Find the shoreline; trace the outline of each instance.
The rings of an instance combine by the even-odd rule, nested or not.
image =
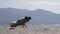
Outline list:
[[[9,27],[6,27],[0,26],[0,34],[60,34],[60,27],[41,27],[43,26],[39,27],[33,26],[29,26],[24,28],[20,27],[16,27],[15,29],[9,30]]]

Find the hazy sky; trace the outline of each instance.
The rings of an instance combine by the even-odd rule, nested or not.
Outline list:
[[[60,0],[0,0],[0,8],[13,7],[13,8],[24,9],[42,9],[46,10],[60,14]]]

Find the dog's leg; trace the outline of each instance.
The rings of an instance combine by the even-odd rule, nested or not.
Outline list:
[[[27,27],[25,23],[24,25],[23,23],[22,28]]]
[[[24,25],[22,25],[22,28],[24,28]]]
[[[10,30],[15,29],[14,27],[11,27]]]
[[[27,27],[26,23],[24,26]]]

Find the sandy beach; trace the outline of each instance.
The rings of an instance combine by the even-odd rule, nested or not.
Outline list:
[[[9,27],[6,27],[0,26],[0,34],[60,34],[60,27],[41,27],[33,26],[29,26],[24,28],[20,27],[16,27],[15,29],[9,30]]]

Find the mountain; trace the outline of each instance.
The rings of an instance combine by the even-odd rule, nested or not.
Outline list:
[[[37,25],[44,24],[60,24],[60,14],[56,14],[46,10],[40,9],[33,10],[23,9],[10,8],[0,8],[0,25],[9,25],[9,23],[15,20],[21,19],[22,17],[27,16],[31,16],[32,18],[32,20],[27,24],[33,24]]]

